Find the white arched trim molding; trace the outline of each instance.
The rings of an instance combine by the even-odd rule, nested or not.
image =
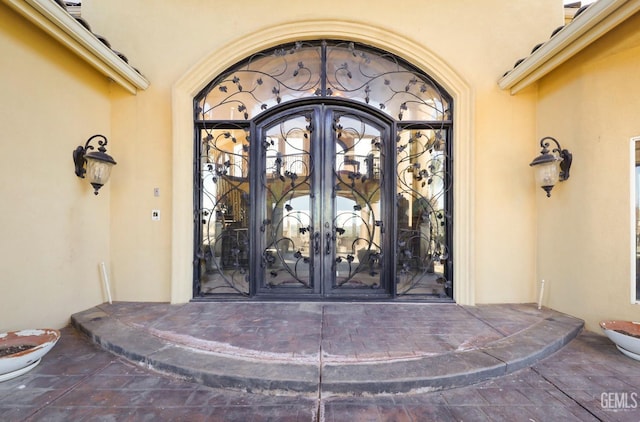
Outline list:
[[[473,158],[474,154],[473,107],[474,101],[472,89],[447,63],[418,43],[404,36],[367,24],[330,20],[312,20],[279,25],[239,37],[235,41],[213,52],[198,63],[174,84],[172,95],[173,143],[172,252],[171,299],[173,304],[187,302],[192,298],[193,226],[193,99],[210,81],[232,65],[255,53],[280,44],[300,40],[323,39],[339,39],[364,43],[387,51],[403,58],[421,69],[442,85],[454,100],[454,128],[453,132],[454,166],[454,299],[458,304],[471,305],[475,304],[474,283],[474,207]]]

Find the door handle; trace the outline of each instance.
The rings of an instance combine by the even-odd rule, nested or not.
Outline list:
[[[320,250],[320,236],[321,238],[320,232],[316,231],[314,234],[313,238],[314,250],[314,254],[317,255],[319,254]]]
[[[325,244],[326,255],[330,255],[331,253],[331,249],[332,233],[330,232],[326,232],[326,246]]]

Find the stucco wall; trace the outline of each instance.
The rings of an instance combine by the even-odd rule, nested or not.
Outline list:
[[[640,109],[640,37],[637,30],[640,25],[640,15],[636,15],[548,76],[539,83],[538,136],[552,135],[574,154],[571,178],[553,189],[552,198],[544,198],[541,189],[538,198],[539,221],[538,272],[540,279],[545,279],[548,294],[544,302],[553,308],[585,319],[587,329],[599,331],[598,322],[605,319],[639,320],[640,308],[631,302],[632,267],[630,246],[634,235],[631,230],[631,191],[633,181],[630,176],[630,138],[640,135],[640,121],[637,116]]]
[[[136,142],[118,146],[120,166],[112,181],[119,189],[112,192],[112,235],[111,250],[116,297],[120,300],[168,300],[171,294],[172,242],[171,227],[172,207],[171,188],[173,183],[171,94],[173,85],[204,57],[214,55],[230,44],[274,27],[312,20],[359,23],[368,26],[382,37],[388,33],[422,45],[454,69],[471,88],[471,95],[465,99],[473,110],[470,134],[475,153],[472,178],[474,182],[472,232],[474,302],[522,302],[535,300],[535,210],[532,177],[526,165],[535,152],[535,91],[514,97],[498,89],[495,81],[521,56],[563,22],[563,12],[560,0],[528,1],[405,1],[392,5],[386,1],[327,1],[313,5],[304,2],[262,1],[219,2],[196,0],[169,2],[114,0],[107,2],[84,0],[83,13],[96,33],[107,34],[114,48],[124,51],[151,81],[151,87],[134,97],[113,95],[113,137],[134,138]],[[151,209],[161,209],[161,222],[151,222]],[[160,187],[161,197],[153,197],[153,187]],[[188,288],[192,280],[184,280]]]
[[[110,137],[110,85],[107,80],[0,2],[0,125],[2,132],[0,143],[0,194],[2,206],[0,229],[0,331],[38,327],[60,328],[67,323],[71,314],[103,302],[104,298],[98,267],[100,261],[110,264],[109,243],[109,184],[95,197],[89,184],[75,177],[71,151],[98,132]],[[110,140],[110,151],[118,159],[118,141]]]

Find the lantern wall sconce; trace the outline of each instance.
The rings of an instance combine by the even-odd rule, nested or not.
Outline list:
[[[569,173],[572,162],[572,154],[567,149],[563,149],[555,138],[551,137],[543,137],[540,142],[542,149],[540,155],[529,164],[534,168],[536,184],[542,188],[547,193],[547,197],[551,197],[551,191],[556,183],[569,179]],[[555,147],[550,150],[550,141],[555,142]]]
[[[85,178],[85,174],[94,189],[94,194],[97,195],[99,190],[109,179],[112,167],[116,164],[115,160],[110,156],[106,152],[107,137],[98,134],[89,138],[86,142],[85,146],[78,146],[73,152],[73,158],[75,166],[75,174],[80,178]],[[94,146],[89,144],[95,139],[97,139],[98,147],[96,151]]]

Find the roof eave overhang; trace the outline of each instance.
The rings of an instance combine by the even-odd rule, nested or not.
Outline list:
[[[49,0],[2,0],[7,4],[30,21],[76,54],[96,69],[134,95],[138,89],[145,90],[149,85],[149,81],[123,60],[112,50],[105,45],[93,34],[62,8],[53,1]]]
[[[498,81],[500,89],[509,89],[512,95],[517,93],[540,79],[549,73],[624,21],[640,9],[640,0],[599,0],[590,6],[570,23]]]

